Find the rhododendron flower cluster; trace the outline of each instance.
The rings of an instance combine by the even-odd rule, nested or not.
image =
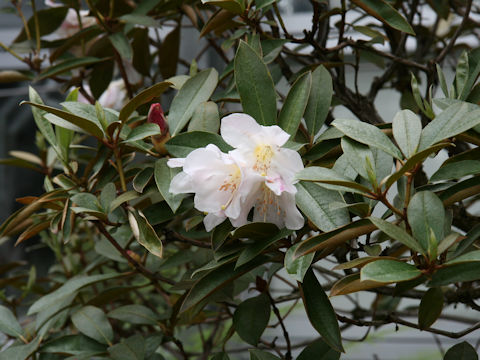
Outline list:
[[[175,158],[168,161],[169,167],[183,167],[183,171],[173,178],[170,187],[170,192],[175,194],[184,193],[194,193],[194,204],[195,208],[206,213],[204,220],[205,229],[209,231],[228,218],[234,227],[242,226],[248,222],[248,215],[253,207],[253,222],[274,222],[279,228],[300,229],[305,222],[295,203],[295,174],[304,167],[300,156],[296,151],[282,147],[291,136],[277,126],[261,126],[251,116],[236,112],[222,119],[220,132],[223,139],[235,149],[224,154],[216,145],[210,144],[204,148],[195,149],[185,158]]]

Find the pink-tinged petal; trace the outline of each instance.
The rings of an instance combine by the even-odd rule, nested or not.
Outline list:
[[[227,143],[233,147],[238,148],[253,148],[257,145],[254,140],[254,136],[261,131],[262,127],[249,115],[241,113],[234,113],[223,118],[221,122],[221,127],[220,132],[222,137],[225,141]]]
[[[214,214],[215,213],[210,213],[205,216],[203,220],[206,231],[209,232],[215,227],[223,222],[226,218],[226,216],[220,213]]]
[[[183,167],[185,163],[185,158],[172,158],[167,161],[167,165],[171,168]]]
[[[304,218],[298,209],[296,205],[295,199],[295,195],[290,193],[284,192],[280,198],[279,202],[282,209],[284,210],[285,214],[284,216],[285,226],[288,229],[294,230],[298,230],[302,228],[304,224]]]
[[[174,194],[187,193],[191,193],[195,192],[192,180],[190,176],[184,172],[181,172],[175,176],[172,180],[170,184],[169,192],[170,192]]]
[[[284,191],[295,194],[297,190],[295,186],[290,182],[288,183],[283,180],[281,176],[276,175],[270,177],[270,176],[265,178],[265,184],[270,190],[274,192],[275,195],[280,196]]]

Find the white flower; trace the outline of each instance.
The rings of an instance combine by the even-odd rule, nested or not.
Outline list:
[[[221,128],[221,135],[225,141],[236,149],[230,152],[231,156],[239,162],[244,163],[244,166],[251,169],[264,177],[266,186],[277,195],[281,195],[285,191],[292,193],[296,193],[296,189],[294,185],[294,178],[296,173],[304,168],[300,155],[295,151],[281,147],[286,143],[290,135],[277,126],[260,126],[250,115],[239,113],[234,113],[222,119]]]
[[[112,108],[110,109],[120,110],[124,106],[128,99],[125,84],[122,78],[111,82],[105,91],[103,92],[98,101],[103,107]]]
[[[253,207],[253,221],[274,223],[280,228],[286,227],[295,230],[300,229],[305,222],[295,203],[295,174],[303,168],[302,160],[297,152],[282,147],[291,136],[277,126],[261,126],[249,115],[238,113],[222,118],[221,135],[226,142],[235,148],[227,154],[222,153],[215,145],[210,144],[206,148],[196,149],[184,159],[170,159],[168,163],[169,167],[183,167],[183,171],[173,178],[170,187],[171,193],[195,193],[194,204],[196,209],[208,213],[204,220],[205,228],[209,231],[228,217],[233,226],[238,227],[248,223],[248,215]]]
[[[178,167],[183,166],[183,171],[176,175],[172,180],[169,191],[174,194],[183,193],[195,193],[194,202],[195,209],[208,213],[203,222],[208,232],[215,226],[222,222],[226,217],[235,218],[239,216],[242,209],[241,202],[242,196],[247,195],[250,180],[245,177],[243,171],[231,157],[227,154],[222,153],[218,147],[210,143],[206,148],[197,149],[193,151],[184,159],[170,159],[167,166],[174,167]]]

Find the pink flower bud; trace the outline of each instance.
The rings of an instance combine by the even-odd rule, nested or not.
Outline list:
[[[167,133],[168,131],[168,125],[162,108],[160,103],[155,103],[150,106],[150,109],[148,115],[147,122],[149,123],[153,123],[157,124],[160,128],[161,134],[163,135]]]

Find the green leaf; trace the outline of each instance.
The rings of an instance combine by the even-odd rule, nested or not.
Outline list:
[[[452,137],[468,130],[480,124],[480,109],[472,110],[471,104],[460,102],[451,105],[437,116],[423,129],[419,146],[419,150],[423,150],[432,145],[445,139]]]
[[[312,252],[331,247],[337,247],[342,244],[359,236],[370,233],[375,230],[375,226],[367,219],[363,219],[361,220],[355,221],[332,231],[313,236],[301,242],[294,255],[294,258],[296,258]]]
[[[61,286],[61,287],[37,300],[29,309],[27,314],[30,315],[46,310],[55,304],[69,297],[78,290],[92,284],[122,276],[118,273],[115,272],[106,274],[88,276],[84,275],[79,275],[71,278]]]
[[[478,355],[474,347],[464,340],[463,342],[457,344],[451,347],[446,353],[443,360],[478,360]]]
[[[318,281],[312,269],[309,269],[304,278],[303,284],[299,283],[299,287],[307,314],[311,324],[319,333],[322,337],[324,341],[334,349],[338,351],[344,352],[340,331],[336,315],[327,295]]]
[[[181,35],[181,27],[179,22],[174,29],[167,34],[163,40],[159,49],[159,52],[161,55],[158,62],[159,69],[162,76],[165,79],[172,77],[177,74],[177,66],[179,58],[180,43]]]
[[[108,37],[111,43],[118,53],[122,59],[131,60],[133,56],[133,52],[132,47],[128,39],[125,35],[125,34],[121,32],[118,32],[113,34]]]
[[[145,187],[150,181],[153,175],[154,171],[154,169],[150,167],[147,167],[136,174],[133,180],[132,184],[136,192],[142,193]]]
[[[321,185],[327,188],[330,188],[334,190],[354,192],[360,194],[369,193],[371,189],[369,189],[363,185],[359,184],[344,176],[337,173],[333,170],[327,168],[321,167],[311,166],[302,170],[296,174],[296,179],[305,181],[318,182],[327,185]],[[335,185],[335,187],[327,187],[328,184]]]
[[[263,293],[258,296],[250,298],[244,301],[238,306],[233,315],[233,325],[235,330],[242,339],[249,344],[256,346],[268,324],[270,317],[270,312],[271,314],[269,295]]]
[[[42,339],[42,336],[38,336],[29,343],[24,345],[12,346],[1,352],[0,353],[0,360],[25,360],[29,359],[32,354],[36,351]]]
[[[456,66],[455,83],[456,93],[459,97],[464,91],[464,89],[468,78],[469,70],[469,62],[468,55],[467,51],[464,50],[460,56]]]
[[[116,197],[117,191],[114,183],[107,183],[103,188],[100,195],[100,200],[101,208],[105,210],[106,213],[110,212],[109,211],[110,205]]]
[[[261,46],[263,55],[263,59],[264,63],[268,64],[274,61],[278,56],[281,52],[284,44],[289,42],[289,40],[283,39],[266,39],[261,41]]]
[[[409,110],[402,110],[396,114],[392,122],[393,135],[398,145],[404,154],[406,158],[409,158],[416,153],[420,139],[422,128],[421,120],[416,114]]]
[[[157,97],[158,97],[164,92],[169,89],[172,84],[167,81],[163,81],[152,86],[142,91],[134,97],[126,104],[122,108],[119,115],[119,120],[123,123],[127,120],[132,113],[140,106],[151,101]]]
[[[183,312],[191,308],[207,298],[209,296],[233,281],[240,276],[270,260],[270,257],[264,256],[259,256],[241,267],[235,268],[235,264],[231,263],[228,263],[217,268],[208,273],[200,279],[191,287],[182,304],[180,312]]]
[[[385,184],[386,188],[388,188],[397,181],[408,171],[412,169],[419,163],[423,162],[429,155],[451,145],[448,143],[441,143],[436,145],[435,145],[419,152],[414,155],[409,159],[405,163],[397,172],[388,177]]]
[[[472,281],[480,279],[480,262],[467,262],[463,263],[459,263],[439,269],[436,273],[433,274],[432,279],[429,284],[429,286],[440,286],[447,285],[452,283]]]
[[[296,185],[297,191],[296,196],[295,196],[297,205],[300,209],[314,225],[324,232],[332,230],[348,223],[350,220],[349,214],[347,209],[343,208],[331,209],[330,204],[334,202],[344,202],[342,195],[337,191],[326,189],[316,184],[301,181]]]
[[[55,7],[39,10],[37,10],[37,16],[40,36],[47,35],[54,31],[61,25],[65,18],[69,8],[62,6],[59,7]],[[36,38],[36,30],[35,17],[31,16],[27,23],[28,28],[32,38]],[[26,41],[27,37],[25,29],[24,27],[21,32],[13,42],[16,43]]]
[[[76,335],[69,335],[58,337],[44,344],[39,350],[43,353],[58,353],[72,355],[81,355],[84,351],[97,352],[101,352],[105,351],[105,346],[81,334]]]
[[[36,79],[37,81],[45,79],[54,76],[60,75],[70,70],[78,68],[83,67],[105,61],[107,59],[102,59],[94,57],[83,57],[79,58],[72,58],[64,61],[48,68],[44,71],[39,74]]]
[[[468,252],[464,254],[446,262],[445,265],[451,265],[459,263],[472,262],[479,262],[480,260],[480,250],[473,250],[475,251]]]
[[[134,191],[128,191],[121,194],[112,201],[109,208],[110,212],[112,212],[118,207],[125,202],[132,200],[140,196],[139,195],[138,193]]]
[[[347,136],[359,142],[379,149],[389,154],[398,159],[402,159],[402,154],[398,149],[391,141],[380,129],[373,125],[356,120],[344,119],[337,119],[331,124],[333,125]]]
[[[305,275],[311,264],[315,254],[314,252],[308,254],[297,258],[293,258],[295,253],[300,244],[298,243],[289,248],[285,254],[284,263],[284,267],[287,273],[295,280],[299,282],[302,282]]]
[[[273,233],[277,234],[279,230],[277,226],[271,223],[257,222],[252,222],[254,223],[249,223],[238,228],[232,233],[232,238],[236,239],[238,238],[242,238],[261,239],[269,236]]]
[[[421,330],[428,329],[437,320],[441,313],[443,308],[444,301],[443,297],[443,293],[441,289],[437,287],[428,290],[423,296],[421,300],[419,309],[418,318],[418,323]]]
[[[330,106],[333,93],[333,88],[331,76],[324,66],[320,65],[312,72],[312,84],[307,105],[304,116],[307,128],[312,138],[317,134],[324,123],[328,113]]]
[[[439,64],[436,64],[436,68],[439,82],[444,96],[448,98],[449,96],[448,88],[446,83],[445,76]]]
[[[138,242],[144,247],[152,254],[162,259],[163,253],[163,246],[162,242],[158,236],[153,228],[145,217],[141,212],[129,212],[128,217],[130,225],[132,229],[133,234]]]
[[[371,169],[369,168],[368,161],[373,168],[375,164],[375,160],[373,154],[371,150],[368,146],[361,144],[356,141],[346,137],[342,137],[341,142],[341,146],[344,154],[348,162],[353,169],[361,176],[368,181],[370,180],[367,169]],[[376,180],[376,174],[375,177]]]
[[[15,316],[11,311],[11,310],[4,306],[0,304],[0,331],[6,334],[11,336],[18,337],[22,336],[23,331],[20,325]]]
[[[107,316],[121,321],[126,322],[133,324],[157,325],[157,321],[158,317],[151,309],[143,305],[135,304],[127,305],[116,308],[108,313]]]
[[[452,257],[456,257],[460,255],[470,248],[470,247],[480,236],[480,224],[477,224],[477,225],[470,229],[465,236],[466,236],[466,238],[460,242],[455,251]]]
[[[177,135],[185,126],[192,116],[195,110],[199,104],[208,100],[213,93],[218,83],[218,72],[214,69],[208,69],[198,73],[186,81],[172,101],[168,117],[168,122],[172,136]]]
[[[145,340],[140,334],[136,334],[121,342],[115,345],[108,348],[111,359],[116,360],[143,360],[145,357]]]
[[[378,261],[371,262],[365,265],[361,270],[361,281],[370,280],[382,283],[402,282],[414,279],[422,275],[422,272],[413,265],[394,260],[376,260]]]
[[[45,111],[35,107],[32,107],[32,113],[37,127],[45,138],[52,146],[56,147],[56,138],[55,133],[51,124],[44,117]],[[29,100],[33,103],[44,104],[40,96],[33,87],[29,86]]]
[[[220,120],[218,108],[217,104],[211,101],[203,102],[198,105],[194,112],[191,120],[188,126],[188,132],[195,131],[199,131],[213,133],[217,133],[220,127]]]
[[[275,235],[271,235],[266,238],[261,238],[257,240],[253,243],[246,246],[245,248],[240,254],[236,263],[236,268],[241,266],[247,263],[252,260],[270,246],[282,239],[290,235],[291,231],[286,229],[282,229],[284,230],[278,231]]]
[[[234,64],[235,83],[238,91],[244,112],[252,116],[260,125],[272,125],[276,124],[277,115],[276,100],[276,94],[273,80],[266,65],[255,51],[245,42],[241,41],[236,54]]]
[[[280,360],[280,358],[272,354],[261,350],[255,349],[249,349],[250,356],[250,360]]]
[[[331,348],[326,342],[321,339],[318,339],[306,346],[298,356],[295,360],[339,360],[341,353]]]
[[[103,344],[111,344],[114,336],[112,327],[103,311],[96,307],[88,305],[82,308],[72,315],[72,322],[79,331],[85,335]]]
[[[169,140],[166,144],[166,148],[171,155],[177,157],[186,157],[192,151],[198,148],[204,147],[209,144],[213,144],[219,147],[219,149],[226,153],[232,149],[223,139],[220,135],[206,132],[196,131],[191,132],[185,133],[180,134]]]
[[[427,191],[422,191],[415,194],[410,201],[407,210],[407,216],[413,235],[421,245],[423,249],[429,249],[430,229],[432,229],[437,240],[444,238],[444,230],[445,210],[442,202],[433,192]]]
[[[385,24],[393,28],[406,33],[413,35],[415,35],[415,33],[410,25],[406,19],[393,7],[385,0],[352,0],[353,3],[360,7],[364,10],[370,15],[376,18]]]
[[[170,168],[167,164],[168,159],[164,158],[155,161],[154,175],[156,184],[159,191],[174,213],[176,212],[185,196],[184,194],[179,194],[173,195],[169,190],[171,181],[177,174],[181,172],[181,168]]]
[[[31,102],[23,101],[20,105],[28,104],[38,108],[44,110],[49,113],[57,116],[62,119],[66,120],[68,122],[90,134],[91,134],[99,139],[102,139],[104,134],[101,128],[96,124],[85,118],[83,118],[72,113],[41,104]],[[49,121],[51,120],[47,118]]]
[[[103,130],[104,126],[99,119],[97,113],[96,107],[93,105],[79,102],[75,101],[70,101],[68,100],[60,104],[69,112],[86,119],[97,125],[97,126]],[[115,121],[118,119],[110,112],[104,112],[105,117],[105,121],[110,123]]]
[[[379,218],[373,217],[369,217],[370,221],[380,230],[386,234],[393,239],[398,241],[418,253],[425,254],[425,251],[419,243],[402,228],[398,226]]]
[[[465,160],[443,165],[431,176],[430,181],[433,182],[437,181],[446,180],[459,179],[465,176],[471,175],[480,174],[480,161],[476,160]]]
[[[245,7],[242,1],[232,0],[202,0],[203,5],[204,4],[210,4],[218,6],[233,13],[238,15],[242,14],[245,9]]]
[[[301,76],[295,81],[287,95],[283,106],[279,114],[278,123],[281,128],[294,137],[297,131],[306,108],[312,83],[312,74],[309,71]]]
[[[224,352],[220,353],[218,353],[212,356],[209,360],[230,360],[230,359],[226,353]]]
[[[126,143],[133,142],[139,140],[141,140],[149,136],[159,135],[160,133],[160,128],[157,124],[149,123],[145,123],[135,128],[129,133],[127,137],[123,142]]]

